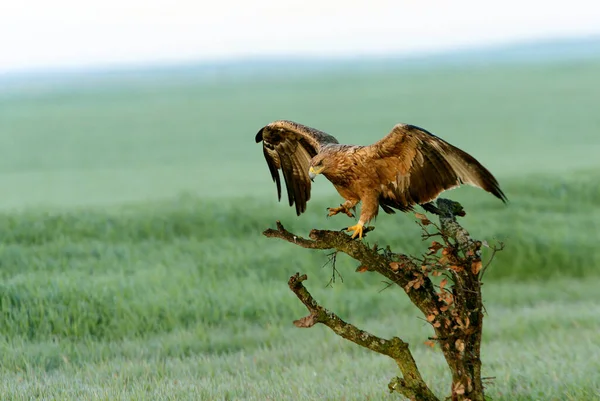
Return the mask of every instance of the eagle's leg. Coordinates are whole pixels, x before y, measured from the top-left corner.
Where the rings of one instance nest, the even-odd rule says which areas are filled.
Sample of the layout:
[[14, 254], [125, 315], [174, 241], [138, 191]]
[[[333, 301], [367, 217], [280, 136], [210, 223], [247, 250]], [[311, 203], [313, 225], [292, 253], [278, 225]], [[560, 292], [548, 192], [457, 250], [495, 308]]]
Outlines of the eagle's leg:
[[355, 225], [347, 228], [346, 231], [353, 231], [352, 238], [353, 239], [357, 237], [361, 240], [368, 230], [373, 228], [364, 229], [364, 226], [376, 217], [379, 207], [379, 200], [377, 196], [371, 195], [361, 199], [362, 205], [360, 217], [358, 223]]
[[359, 239], [362, 239], [364, 230], [364, 223], [360, 220], [356, 225], [348, 227], [345, 231], [353, 231], [353, 233], [351, 237], [353, 239], [357, 237], [357, 235]]
[[348, 217], [354, 218], [355, 216], [351, 209], [355, 207], [358, 202], [357, 201], [353, 201], [347, 200], [347, 201], [340, 205], [340, 207], [334, 208], [328, 208], [328, 217], [329, 217], [333, 216], [341, 212], [345, 213]]

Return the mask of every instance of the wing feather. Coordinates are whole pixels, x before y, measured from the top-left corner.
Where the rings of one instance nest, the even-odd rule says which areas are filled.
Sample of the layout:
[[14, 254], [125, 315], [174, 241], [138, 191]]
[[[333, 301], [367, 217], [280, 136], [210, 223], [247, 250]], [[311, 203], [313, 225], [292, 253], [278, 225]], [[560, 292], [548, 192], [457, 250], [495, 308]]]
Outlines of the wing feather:
[[338, 143], [335, 138], [321, 131], [288, 120], [279, 120], [271, 123], [261, 129], [255, 137], [257, 143], [263, 142], [263, 153], [273, 180], [277, 186], [278, 199], [281, 200], [281, 182], [278, 170], [282, 170], [287, 191], [289, 206], [295, 205], [297, 216], [306, 211], [306, 205], [310, 197], [311, 183], [308, 173], [310, 161], [320, 150], [324, 145]]
[[280, 167], [279, 159], [276, 151], [268, 149], [266, 146], [263, 146], [263, 150], [264, 156], [267, 162], [268, 167], [273, 180], [276, 184], [277, 187], [278, 199], [281, 199], [281, 183], [280, 176], [278, 170]]
[[379, 176], [384, 178], [385, 184], [390, 190], [384, 192], [380, 203], [403, 210], [410, 210], [414, 204], [423, 204], [435, 200], [443, 190], [454, 188], [464, 183], [484, 189], [506, 203], [507, 199], [493, 175], [472, 156], [423, 129], [411, 125], [397, 124], [388, 135], [378, 142], [364, 149], [374, 157], [374, 165]]

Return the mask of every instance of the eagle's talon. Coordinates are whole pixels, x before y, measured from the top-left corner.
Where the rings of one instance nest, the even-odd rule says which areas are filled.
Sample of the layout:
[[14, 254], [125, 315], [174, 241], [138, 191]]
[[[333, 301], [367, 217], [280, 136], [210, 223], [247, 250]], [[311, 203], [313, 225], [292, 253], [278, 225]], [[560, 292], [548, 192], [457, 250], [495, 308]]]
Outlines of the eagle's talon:
[[340, 207], [334, 208], [327, 208], [328, 212], [328, 217], [330, 217], [336, 215], [342, 211], [344, 211], [344, 209], [341, 204]]
[[362, 239], [365, 233], [364, 226], [364, 225], [359, 222], [359, 223], [353, 226], [351, 226], [345, 229], [345, 231], [353, 231], [351, 238], [354, 239], [358, 236], [359, 239]]
[[328, 217], [330, 217], [336, 215], [341, 212], [342, 212], [351, 218], [354, 218], [355, 216], [350, 209], [344, 206], [345, 205], [340, 205], [340, 207], [334, 208], [327, 208], [328, 212], [329, 210]]

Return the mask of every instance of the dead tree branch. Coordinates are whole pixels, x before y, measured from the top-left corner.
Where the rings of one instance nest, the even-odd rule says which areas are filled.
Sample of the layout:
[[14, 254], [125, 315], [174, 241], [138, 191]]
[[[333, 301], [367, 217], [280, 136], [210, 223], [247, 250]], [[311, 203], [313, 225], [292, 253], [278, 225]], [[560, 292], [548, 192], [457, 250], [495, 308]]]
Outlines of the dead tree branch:
[[[277, 229], [267, 229], [263, 234], [268, 237], [282, 239], [302, 247], [312, 249], [333, 249], [346, 254], [360, 262], [361, 266], [367, 266], [368, 270], [377, 272], [404, 289], [415, 277], [414, 272], [419, 270], [410, 257], [401, 254], [381, 253], [377, 250], [369, 248], [364, 242], [354, 240], [348, 235], [340, 231], [312, 230], [309, 235], [310, 239], [305, 239], [287, 231], [279, 221], [277, 221]], [[429, 285], [409, 292], [412, 301], [424, 312], [436, 307], [438, 303], [433, 286], [430, 282]]]
[[[401, 287], [420, 310], [431, 325], [435, 334], [431, 339], [439, 344], [452, 375], [451, 394], [449, 398], [453, 401], [484, 401], [484, 390], [481, 377], [480, 347], [484, 311], [481, 294], [481, 276], [483, 272], [481, 258], [481, 241], [473, 240], [465, 229], [457, 222], [456, 216], [465, 216], [461, 204], [440, 198], [436, 205], [441, 212], [438, 225], [430, 221], [425, 215], [416, 214], [423, 232], [422, 238], [439, 237], [441, 242], [433, 241], [426, 254], [419, 258], [393, 252], [389, 249], [369, 248], [364, 242], [352, 239], [344, 232], [321, 230], [311, 230], [308, 240], [287, 231], [278, 220], [276, 229], [269, 229], [264, 232], [264, 236], [282, 239], [304, 248], [328, 250], [345, 253], [360, 263], [357, 272], [374, 271], [385, 277], [388, 281]], [[317, 303], [302, 283], [307, 277], [298, 273], [290, 278], [289, 287], [307, 308], [309, 315], [293, 323], [299, 327], [311, 327], [317, 323], [322, 323], [344, 338], [396, 360], [403, 378], [394, 378], [389, 385], [390, 391], [397, 391], [412, 400], [437, 400], [422, 378], [407, 343], [396, 337], [388, 340], [377, 337], [346, 322]], [[431, 277], [448, 276], [435, 285]], [[434, 227], [434, 232], [429, 232], [427, 227]]]
[[361, 346], [390, 357], [396, 362], [403, 375], [402, 379], [394, 378], [390, 384], [391, 389], [399, 392], [410, 399], [427, 401], [428, 400], [438, 400], [429, 389], [423, 380], [412, 355], [408, 348], [408, 344], [396, 337], [389, 340], [378, 337], [359, 329], [353, 325], [346, 322], [317, 303], [301, 282], [307, 280], [307, 276], [296, 273], [288, 282], [289, 287], [309, 311], [309, 315], [293, 322], [297, 327], [304, 328], [312, 327], [317, 323], [323, 323], [338, 335]]

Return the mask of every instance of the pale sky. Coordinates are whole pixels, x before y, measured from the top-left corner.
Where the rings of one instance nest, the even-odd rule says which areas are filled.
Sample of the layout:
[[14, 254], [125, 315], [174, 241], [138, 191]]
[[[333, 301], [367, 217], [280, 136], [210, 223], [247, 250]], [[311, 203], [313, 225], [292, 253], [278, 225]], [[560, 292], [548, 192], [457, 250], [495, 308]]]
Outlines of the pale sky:
[[308, 55], [329, 56], [396, 53], [431, 51], [542, 38], [583, 36], [600, 33], [600, 2], [593, 0], [505, 0], [493, 2], [482, 0], [400, 0], [393, 1], [285, 0], [100, 0], [0, 0], [0, 72], [35, 69], [220, 59], [266, 55]]

